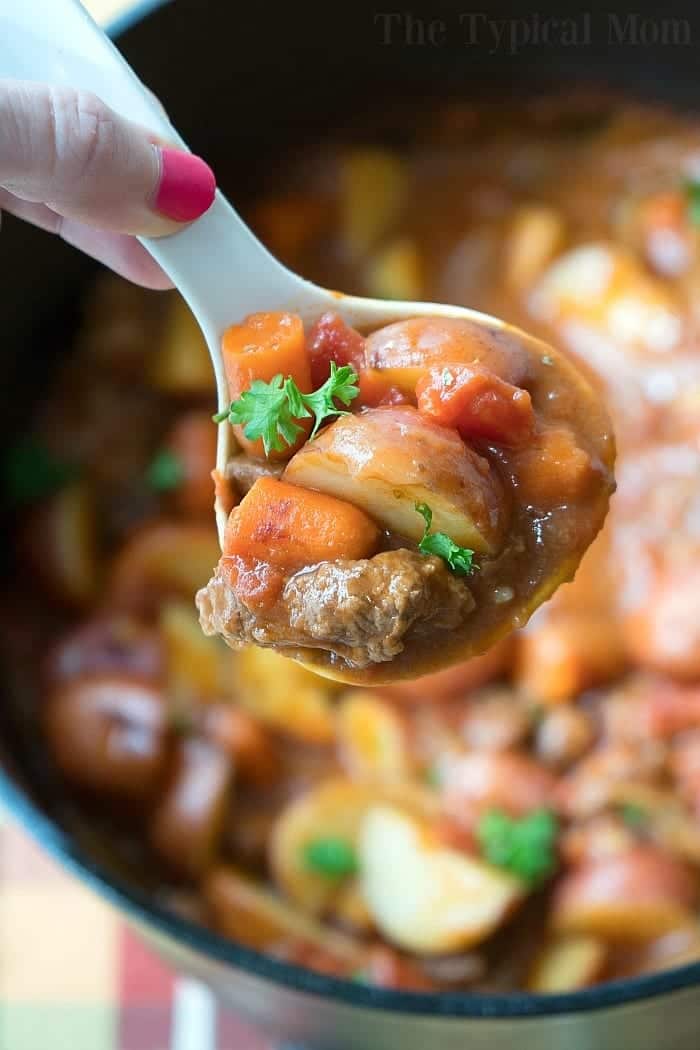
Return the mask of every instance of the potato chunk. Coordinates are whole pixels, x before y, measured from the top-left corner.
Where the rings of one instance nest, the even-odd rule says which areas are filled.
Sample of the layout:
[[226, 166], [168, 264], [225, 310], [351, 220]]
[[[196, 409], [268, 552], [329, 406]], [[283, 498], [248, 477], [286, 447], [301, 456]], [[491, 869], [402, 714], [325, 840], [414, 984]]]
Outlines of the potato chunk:
[[389, 386], [393, 386], [412, 397], [417, 383], [435, 365], [446, 363], [480, 364], [507, 382], [519, 386], [528, 374], [530, 365], [527, 351], [506, 338], [496, 329], [492, 330], [466, 319], [438, 317], [416, 317], [382, 327], [370, 335], [366, 340], [365, 355], [367, 367], [381, 372]]
[[574, 936], [558, 938], [548, 943], [537, 957], [528, 981], [528, 991], [539, 994], [553, 994], [578, 990], [589, 986], [601, 979], [605, 966], [607, 953], [605, 944], [598, 938], [586, 936]]
[[175, 753], [171, 778], [150, 819], [149, 836], [154, 849], [174, 871], [186, 878], [197, 879], [213, 864], [224, 828], [233, 773], [233, 764], [227, 755], [207, 742], [193, 737], [180, 741]]
[[119, 605], [152, 606], [164, 595], [191, 599], [197, 590], [205, 584], [220, 555], [218, 540], [213, 525], [162, 520], [147, 524], [132, 534], [113, 561], [109, 589], [112, 600]]
[[81, 607], [90, 603], [98, 594], [101, 574], [98, 547], [97, 511], [94, 492], [87, 482], [79, 481], [63, 489], [32, 511], [23, 539], [23, 545], [28, 560], [57, 599], [69, 606]]
[[527, 289], [545, 268], [556, 256], [563, 246], [566, 232], [563, 216], [555, 209], [542, 205], [528, 205], [517, 209], [514, 213], [506, 244], [506, 258], [505, 271], [507, 284], [515, 292], [519, 293]]
[[351, 691], [343, 697], [338, 709], [337, 732], [339, 753], [342, 762], [351, 775], [359, 779], [393, 780], [410, 775], [411, 767], [407, 729], [396, 709], [377, 695], [363, 689]]
[[162, 642], [165, 650], [167, 683], [170, 696], [175, 699], [209, 701], [226, 695], [229, 652], [218, 638], [208, 638], [201, 631], [193, 604], [180, 601], [166, 601], [160, 608], [159, 623]]
[[342, 159], [341, 168], [340, 221], [343, 242], [353, 260], [362, 257], [385, 235], [399, 215], [405, 199], [406, 175], [401, 159], [389, 151], [376, 148], [355, 148]]
[[151, 378], [157, 388], [175, 396], [214, 396], [214, 377], [210, 358], [205, 339], [198, 324], [186, 303], [180, 296], [174, 294], [171, 299], [161, 339], [151, 366]]
[[270, 863], [275, 880], [286, 896], [305, 912], [320, 915], [333, 910], [334, 899], [344, 879], [332, 878], [310, 866], [307, 860], [306, 851], [311, 843], [330, 839], [347, 844], [348, 850], [354, 850], [362, 820], [369, 807], [378, 797], [371, 785], [358, 784], [349, 780], [335, 779], [326, 781], [285, 808], [275, 825], [270, 842]]
[[421, 298], [423, 289], [421, 263], [416, 243], [412, 238], [400, 237], [388, 244], [372, 262], [368, 269], [367, 282], [371, 294], [376, 297], [403, 300], [417, 300]]
[[407, 950], [423, 954], [439, 954], [458, 951], [483, 941], [504, 921], [521, 898], [524, 891], [518, 881], [482, 861], [443, 846], [432, 839], [428, 827], [393, 808], [378, 804], [366, 815], [360, 836], [359, 859], [363, 894], [375, 922], [390, 941]]
[[207, 908], [214, 926], [230, 939], [259, 950], [270, 950], [290, 941], [299, 942], [335, 956], [349, 969], [361, 967], [365, 962], [365, 953], [362, 945], [350, 936], [324, 926], [290, 906], [274, 894], [231, 867], [219, 866], [207, 877], [203, 885], [203, 894]]
[[[613, 244], [601, 242], [580, 245], [559, 258], [544, 272], [530, 295], [529, 305], [533, 316], [554, 326], [562, 335], [567, 345], [579, 352], [604, 374], [608, 374], [621, 353], [657, 353], [674, 350], [682, 336], [682, 327], [673, 298], [666, 285], [648, 274], [633, 253]], [[585, 332], [598, 334], [598, 341], [593, 339]]]
[[342, 842], [351, 851], [355, 853], [365, 816], [377, 804], [387, 804], [398, 807], [391, 812], [405, 812], [424, 817], [437, 815], [437, 803], [430, 793], [407, 781], [396, 781], [392, 783], [362, 783], [339, 777], [323, 781], [284, 809], [276, 822], [270, 841], [270, 864], [275, 881], [288, 898], [304, 911], [314, 915], [335, 912], [340, 891], [355, 879], [355, 871], [333, 878], [308, 863], [307, 849], [311, 843], [330, 840]]
[[687, 867], [663, 851], [652, 846], [636, 846], [626, 851], [585, 864], [571, 872], [561, 881], [555, 898], [553, 920], [555, 928], [562, 933], [587, 934], [615, 941], [643, 941], [653, 939], [687, 923], [697, 899], [696, 881]]
[[418, 543], [423, 534], [425, 524], [415, 508], [417, 502], [427, 503], [433, 511], [433, 531], [445, 531], [456, 543], [480, 552], [494, 554], [500, 548], [507, 521], [505, 498], [499, 482], [486, 461], [466, 446], [455, 431], [430, 423], [409, 405], [368, 410], [359, 416], [344, 416], [337, 420], [293, 457], [284, 474], [286, 481], [336, 496], [364, 509], [380, 525]]
[[337, 688], [334, 683], [321, 678], [270, 649], [249, 646], [234, 656], [234, 670], [237, 702], [248, 712], [265, 725], [307, 744], [328, 744], [334, 739], [335, 727], [332, 697]]
[[44, 729], [56, 764], [67, 780], [96, 797], [141, 804], [152, 798], [166, 771], [168, 757], [165, 698], [158, 687], [134, 675], [105, 672], [86, 674], [61, 684], [47, 699], [44, 714]]

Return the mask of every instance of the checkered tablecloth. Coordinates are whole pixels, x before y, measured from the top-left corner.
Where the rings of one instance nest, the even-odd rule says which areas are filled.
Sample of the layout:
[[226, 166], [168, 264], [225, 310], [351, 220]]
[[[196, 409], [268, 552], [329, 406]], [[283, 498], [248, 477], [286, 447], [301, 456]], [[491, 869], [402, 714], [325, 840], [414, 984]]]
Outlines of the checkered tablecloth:
[[117, 912], [49, 858], [0, 809], [0, 1050], [272, 1050], [268, 1041], [232, 1015], [219, 1009], [206, 987], [170, 972], [122, 922]]

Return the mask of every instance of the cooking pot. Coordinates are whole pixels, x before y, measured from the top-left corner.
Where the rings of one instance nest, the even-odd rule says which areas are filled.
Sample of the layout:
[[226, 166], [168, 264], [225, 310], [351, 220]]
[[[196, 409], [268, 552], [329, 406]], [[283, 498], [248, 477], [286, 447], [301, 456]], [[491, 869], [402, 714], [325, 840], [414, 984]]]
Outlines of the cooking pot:
[[[285, 142], [318, 139], [370, 105], [374, 111], [396, 96], [462, 94], [484, 89], [507, 95], [545, 86], [560, 91], [584, 80], [691, 107], [696, 102], [700, 13], [668, 14], [637, 4], [635, 13], [586, 12], [571, 8], [535, 13], [521, 5], [491, 13], [468, 11], [458, 3], [414, 3], [410, 11], [382, 11], [364, 0], [313, 6], [229, 3], [225, 0], [150, 1], [113, 27], [122, 49], [147, 83], [158, 93], [191, 146], [211, 161], [225, 190], [237, 201], [276, 174]], [[3, 673], [0, 712], [0, 800], [46, 849], [121, 910], [171, 965], [208, 983], [224, 1003], [283, 1039], [316, 1050], [423, 1050], [427, 1047], [502, 1050], [593, 1050], [690, 1050], [697, 1047], [700, 1012], [700, 964], [565, 995], [410, 994], [343, 982], [281, 963], [234, 944], [166, 910], [141, 874], [114, 857], [108, 832], [76, 814], [51, 779], [20, 682]], [[35, 375], [48, 373], [70, 346], [83, 289], [95, 265], [58, 241], [8, 218], [2, 232], [3, 286], [0, 308], [5, 370], [0, 425], [7, 440], [27, 416]]]

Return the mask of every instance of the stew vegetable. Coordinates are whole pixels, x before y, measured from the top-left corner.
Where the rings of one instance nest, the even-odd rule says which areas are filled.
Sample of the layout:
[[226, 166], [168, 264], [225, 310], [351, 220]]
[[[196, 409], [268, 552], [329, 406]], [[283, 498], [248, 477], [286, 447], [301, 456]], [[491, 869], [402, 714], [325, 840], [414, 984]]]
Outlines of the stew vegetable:
[[[204, 632], [221, 635], [233, 648], [249, 643], [276, 649], [347, 681], [365, 684], [418, 676], [482, 650], [525, 620], [562, 581], [570, 578], [602, 522], [612, 486], [613, 442], [609, 422], [591, 385], [556, 352], [520, 333], [454, 318], [424, 317], [393, 323], [364, 337], [330, 311], [314, 325], [306, 341], [300, 317], [286, 313], [253, 314], [224, 334], [223, 353], [233, 402], [214, 421], [234, 427], [256, 476], [229, 517], [218, 571], [197, 599]], [[329, 374], [317, 389], [309, 391], [311, 372], [318, 377], [325, 366]], [[240, 452], [229, 469], [240, 477]], [[280, 480], [279, 461], [287, 460]]]

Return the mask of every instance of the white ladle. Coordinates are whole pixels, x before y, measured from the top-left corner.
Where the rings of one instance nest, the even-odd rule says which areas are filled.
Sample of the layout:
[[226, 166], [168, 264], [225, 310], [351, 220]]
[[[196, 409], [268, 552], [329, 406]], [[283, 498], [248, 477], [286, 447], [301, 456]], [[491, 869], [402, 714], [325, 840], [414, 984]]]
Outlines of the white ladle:
[[[469, 309], [441, 304], [390, 301], [339, 295], [307, 281], [279, 263], [253, 235], [220, 190], [207, 214], [177, 233], [160, 239], [142, 238], [142, 243], [167, 273], [192, 310], [204, 334], [213, 363], [220, 411], [227, 407], [229, 399], [221, 352], [221, 338], [225, 329], [251, 312], [274, 309], [296, 311], [307, 324], [329, 308], [336, 311], [349, 323], [360, 328], [379, 327], [390, 322], [420, 315], [459, 317], [494, 328], [514, 330], [501, 321]], [[158, 105], [114, 45], [77, 0], [0, 0], [0, 76], [63, 84], [91, 91], [122, 115], [148, 128], [161, 138], [188, 148]], [[220, 426], [216, 468], [223, 470], [229, 457], [234, 435], [228, 424]], [[222, 506], [215, 507], [220, 540], [227, 517]], [[523, 342], [535, 342], [522, 332]]]

